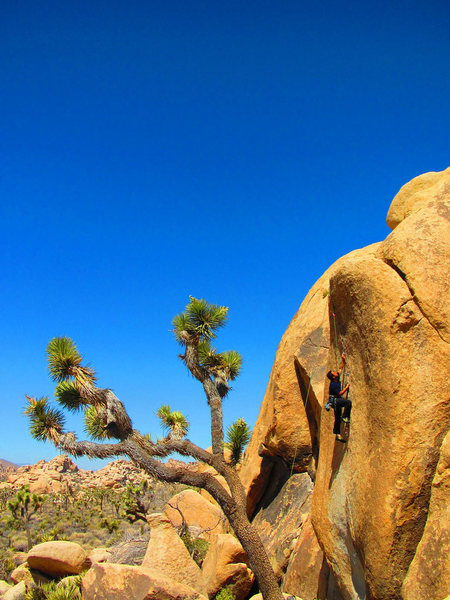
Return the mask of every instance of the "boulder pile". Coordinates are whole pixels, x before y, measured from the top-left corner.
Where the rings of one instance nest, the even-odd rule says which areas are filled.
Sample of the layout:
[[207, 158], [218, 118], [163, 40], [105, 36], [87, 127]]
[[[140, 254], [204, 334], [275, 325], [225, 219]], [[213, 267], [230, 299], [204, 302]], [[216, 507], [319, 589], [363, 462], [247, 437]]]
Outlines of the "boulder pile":
[[150, 482], [151, 478], [144, 473], [128, 460], [119, 459], [108, 464], [104, 467], [96, 471], [80, 469], [67, 455], [60, 455], [47, 462], [42, 460], [34, 465], [28, 465], [20, 467], [8, 476], [5, 482], [0, 483], [0, 488], [8, 488], [14, 490], [20, 489], [23, 485], [28, 485], [32, 493], [44, 494], [55, 493], [73, 493], [80, 489], [95, 488], [99, 487], [117, 490], [125, 488], [128, 482], [136, 485], [146, 479]]

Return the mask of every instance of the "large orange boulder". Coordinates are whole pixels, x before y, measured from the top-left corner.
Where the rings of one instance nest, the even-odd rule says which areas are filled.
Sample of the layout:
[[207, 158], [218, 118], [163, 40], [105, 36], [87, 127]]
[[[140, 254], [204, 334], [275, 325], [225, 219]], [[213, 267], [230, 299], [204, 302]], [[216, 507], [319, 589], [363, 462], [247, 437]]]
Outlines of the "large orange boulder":
[[248, 596], [254, 580], [253, 572], [249, 569], [247, 555], [238, 540], [232, 534], [219, 534], [212, 540], [202, 566], [202, 571], [206, 586], [206, 590], [209, 598], [213, 598], [222, 588], [228, 587], [236, 600], [243, 600]]
[[200, 595], [196, 590], [162, 575], [151, 569], [135, 566], [106, 563], [96, 563], [82, 579], [82, 594], [83, 600], [192, 600], [208, 600], [205, 596]]
[[149, 568], [163, 576], [184, 585], [191, 587], [201, 594], [205, 594], [205, 584], [203, 579], [201, 570], [191, 557], [183, 542], [172, 525], [169, 519], [160, 513], [154, 513], [147, 518], [151, 529], [150, 539], [145, 556], [142, 563], [142, 567]]
[[40, 571], [45, 574], [54, 577], [62, 577], [67, 575], [78, 574], [90, 566], [90, 562], [87, 557], [86, 553], [80, 545], [74, 542], [64, 541], [52, 541], [39, 544], [33, 547], [28, 554], [27, 561], [30, 568]]
[[[440, 239], [446, 227], [448, 200], [434, 199], [401, 222], [373, 256], [347, 257], [330, 280], [330, 299], [337, 316], [337, 340], [347, 348], [353, 404], [351, 431], [348, 447], [336, 442], [331, 432], [332, 415], [323, 418], [320, 439], [320, 459], [315, 486], [312, 517], [315, 530], [341, 590], [350, 598], [366, 595], [381, 600], [399, 598], [402, 584], [426, 525], [431, 488], [442, 440], [450, 425], [448, 382], [450, 351], [442, 328], [442, 306], [430, 296], [449, 297], [449, 280], [444, 274], [449, 272], [450, 236]], [[418, 259], [412, 257], [416, 254], [429, 265], [429, 287], [423, 286]], [[332, 347], [327, 367], [332, 367], [334, 352]]]
[[[441, 462], [437, 468], [441, 445], [450, 425], [450, 403], [447, 378], [450, 370], [450, 180], [450, 169], [440, 173], [427, 174], [405, 186], [394, 200], [388, 221], [394, 229], [385, 241], [351, 253], [338, 260], [311, 289], [281, 340], [263, 403], [240, 475], [248, 492], [248, 513], [253, 515], [273, 502], [284, 480], [293, 473], [308, 471], [314, 484], [311, 518], [317, 539], [329, 567], [316, 568], [314, 578], [330, 570], [328, 596], [339, 594], [345, 600], [398, 600], [403, 592], [405, 600], [425, 592], [428, 571], [437, 579], [429, 589], [443, 590], [448, 573], [444, 556], [447, 542], [444, 536], [437, 556], [442, 556], [441, 567], [432, 570], [426, 559], [432, 554], [432, 541], [449, 519], [442, 506], [448, 499], [443, 473], [446, 446], [442, 445]], [[333, 413], [322, 410], [328, 394], [327, 370], [336, 368], [342, 350], [347, 354], [346, 377], [350, 377], [353, 407], [348, 444], [337, 443], [333, 434]], [[311, 545], [298, 543], [297, 565], [301, 565], [301, 555]], [[289, 582], [295, 581], [295, 571], [290, 571]], [[320, 553], [314, 565], [321, 566]], [[294, 568], [290, 558], [286, 568]]]

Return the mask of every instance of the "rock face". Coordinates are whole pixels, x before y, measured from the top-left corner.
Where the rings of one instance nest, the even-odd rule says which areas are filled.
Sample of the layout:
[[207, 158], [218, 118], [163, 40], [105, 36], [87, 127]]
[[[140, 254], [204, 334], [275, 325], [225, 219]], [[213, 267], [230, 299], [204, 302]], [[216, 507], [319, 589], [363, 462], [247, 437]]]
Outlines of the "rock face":
[[232, 534], [218, 534], [212, 541], [202, 566], [202, 572], [206, 585], [206, 590], [209, 598], [213, 598], [224, 587], [229, 587], [233, 595], [236, 600], [243, 600], [248, 596], [254, 580], [253, 572], [248, 568], [248, 559], [246, 554], [238, 540]]
[[135, 566], [101, 563], [93, 566], [83, 578], [82, 583], [82, 594], [83, 600], [123, 600], [127, 599], [140, 600], [207, 600], [205, 596], [199, 595], [196, 591], [189, 587], [176, 582], [150, 569]]
[[446, 598], [450, 591], [450, 499], [450, 433], [447, 434], [441, 447], [440, 458], [432, 486], [428, 517], [423, 534], [403, 585], [402, 595], [405, 600], [426, 600], [430, 598]]
[[27, 561], [30, 568], [40, 571], [45, 574], [54, 577], [62, 577], [68, 575], [78, 574], [90, 566], [86, 553], [80, 545], [74, 542], [62, 541], [51, 541], [42, 543], [35, 546], [29, 551]]
[[307, 519], [310, 512], [313, 487], [310, 477], [307, 473], [295, 474], [288, 479], [270, 505], [260, 510], [252, 523], [256, 528], [268, 553], [271, 563], [277, 577], [281, 579], [287, 568], [291, 554], [302, 528], [303, 522]]
[[[311, 519], [328, 567], [317, 552], [311, 587], [301, 592], [307, 597], [350, 600], [391, 600], [434, 597], [434, 589], [446, 597], [448, 538], [441, 536], [436, 558], [441, 557], [438, 570], [428, 564], [440, 528], [448, 530], [448, 514], [443, 507], [448, 500], [445, 475], [447, 446], [441, 444], [450, 426], [450, 404], [448, 390], [450, 319], [450, 168], [441, 173], [426, 174], [403, 187], [392, 203], [387, 221], [395, 228], [385, 241], [353, 252], [338, 260], [313, 286], [280, 342], [265, 397], [241, 472], [248, 494], [248, 510], [257, 520], [272, 502], [291, 473], [307, 472], [314, 483]], [[349, 444], [337, 443], [332, 433], [333, 414], [322, 410], [328, 391], [327, 371], [338, 367], [338, 358], [343, 350], [347, 355], [346, 378], [350, 377], [353, 406]], [[295, 585], [294, 555], [283, 578], [283, 585]], [[296, 555], [297, 565], [302, 564], [300, 537]], [[330, 567], [328, 590], [324, 592], [323, 579]], [[315, 545], [305, 535], [303, 552]], [[436, 581], [427, 589], [427, 573], [432, 573]]]
[[195, 589], [199, 594], [206, 594], [205, 586], [201, 571], [197, 564], [192, 559], [183, 542], [167, 517], [160, 513], [156, 513], [147, 517], [151, 528], [150, 541], [144, 559], [142, 563], [142, 567], [149, 568], [163, 576]]

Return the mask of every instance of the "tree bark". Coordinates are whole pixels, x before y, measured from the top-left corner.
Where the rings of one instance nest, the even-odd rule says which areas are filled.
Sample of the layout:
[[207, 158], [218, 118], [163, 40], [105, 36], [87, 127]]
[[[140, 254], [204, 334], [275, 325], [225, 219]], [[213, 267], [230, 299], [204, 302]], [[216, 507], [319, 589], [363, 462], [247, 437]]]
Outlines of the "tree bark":
[[244, 505], [236, 505], [236, 510], [228, 513], [224, 511], [234, 531], [242, 546], [247, 554], [251, 568], [255, 576], [264, 600], [285, 600], [280, 587], [264, 547], [259, 536], [255, 531], [248, 519]]

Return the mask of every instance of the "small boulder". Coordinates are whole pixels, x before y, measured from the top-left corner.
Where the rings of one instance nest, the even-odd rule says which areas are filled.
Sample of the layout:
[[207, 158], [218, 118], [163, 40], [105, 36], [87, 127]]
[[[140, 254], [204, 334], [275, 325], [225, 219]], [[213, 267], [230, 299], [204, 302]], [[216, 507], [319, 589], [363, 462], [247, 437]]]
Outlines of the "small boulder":
[[92, 564], [96, 563], [107, 562], [111, 559], [112, 553], [110, 549], [104, 548], [96, 548], [89, 554], [88, 559]]
[[38, 570], [53, 577], [62, 577], [68, 575], [78, 574], [90, 567], [90, 564], [85, 551], [80, 545], [74, 542], [62, 541], [51, 541], [42, 543], [35, 546], [29, 551], [27, 561], [30, 568]]
[[246, 553], [237, 539], [232, 534], [218, 534], [211, 543], [202, 566], [203, 577], [206, 585], [206, 590], [209, 598], [213, 598], [223, 587], [230, 586], [232, 592], [236, 600], [243, 600], [248, 596], [254, 580], [253, 572], [248, 568], [248, 559]]
[[12, 586], [5, 581], [4, 580], [0, 580], [0, 597], [8, 591]]
[[24, 600], [26, 592], [26, 586], [24, 581], [21, 582], [7, 590], [5, 594], [3, 595], [2, 600]]
[[205, 596], [201, 595], [191, 587], [175, 582], [170, 577], [165, 577], [151, 569], [141, 567], [108, 563], [96, 563], [82, 579], [82, 594], [83, 600], [122, 600], [126, 599], [141, 600], [207, 600]]
[[28, 568], [28, 564], [26, 563], [20, 565], [10, 573], [10, 577], [14, 584], [24, 581], [27, 586], [34, 583], [47, 583], [51, 580], [43, 574], [38, 571], [33, 570]]

